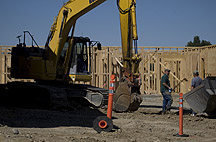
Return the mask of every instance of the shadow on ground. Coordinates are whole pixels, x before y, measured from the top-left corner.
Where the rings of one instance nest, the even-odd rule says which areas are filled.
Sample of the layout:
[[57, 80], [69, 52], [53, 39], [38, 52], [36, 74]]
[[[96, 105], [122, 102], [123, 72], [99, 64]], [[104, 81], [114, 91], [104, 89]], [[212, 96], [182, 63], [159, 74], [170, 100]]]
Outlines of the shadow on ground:
[[[150, 108], [155, 109], [159, 109], [161, 110], [157, 112], [153, 111], [155, 112], [141, 112], [144, 114], [157, 115], [161, 115], [162, 113], [161, 109], [162, 111], [162, 106], [154, 105], [142, 105], [139, 107], [144, 108]], [[172, 106], [171, 109], [171, 112], [168, 113], [172, 114], [179, 115], [179, 111], [175, 112], [177, 111], [173, 112], [172, 111], [173, 110], [179, 110], [179, 107]], [[184, 115], [186, 115], [191, 114], [191, 110], [186, 108], [184, 108], [183, 111]]]
[[30, 109], [16, 108], [0, 107], [0, 124], [9, 126], [10, 127], [22, 127], [33, 128], [31, 127], [38, 128], [48, 128], [66, 126], [74, 126], [89, 127], [93, 127], [93, 120], [97, 118], [98, 116], [102, 116], [106, 115], [102, 113], [96, 109], [86, 108], [87, 107], [80, 109], [82, 110], [70, 111], [65, 111], [45, 110]]
[[[5, 125], [12, 127], [22, 127], [33, 128], [31, 127], [40, 128], [48, 128], [66, 126], [93, 127], [93, 120], [100, 116], [104, 116], [105, 114], [96, 109], [92, 107], [79, 105], [78, 103], [73, 103], [70, 108], [58, 108], [58, 109], [50, 107], [50, 103], [49, 96], [44, 93], [41, 93], [41, 90], [36, 90], [29, 94], [19, 93], [25, 88], [18, 89], [20, 92], [16, 92], [13, 90], [7, 90], [5, 86], [1, 85], [0, 90], [0, 124], [4, 126]], [[26, 88], [30, 92], [32, 88]]]
[[[50, 107], [50, 97], [46, 91], [42, 89], [36, 89], [29, 87], [24, 88], [22, 87], [16, 87], [16, 90], [8, 89], [6, 85], [1, 85], [0, 88], [0, 124], [4, 126], [5, 125], [12, 127], [22, 127], [33, 128], [31, 127], [40, 128], [48, 128], [66, 126], [93, 127], [93, 122], [98, 116], [102, 116], [106, 115], [99, 110], [89, 106], [77, 104], [77, 100], [69, 100], [70, 103], [69, 108], [59, 108], [54, 106]], [[25, 92], [31, 92], [29, 93], [22, 93], [25, 88]], [[87, 104], [84, 101], [83, 104]]]

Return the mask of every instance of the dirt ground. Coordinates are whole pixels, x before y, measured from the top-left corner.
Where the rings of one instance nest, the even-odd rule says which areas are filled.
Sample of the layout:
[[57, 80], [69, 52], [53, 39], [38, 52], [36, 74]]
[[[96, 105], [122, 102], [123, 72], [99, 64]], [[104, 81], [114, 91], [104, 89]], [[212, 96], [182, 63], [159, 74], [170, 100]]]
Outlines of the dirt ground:
[[96, 109], [79, 107], [75, 110], [63, 110], [59, 111], [51, 110], [27, 109], [23, 108], [0, 107], [0, 142], [111, 142], [153, 142], [168, 141], [172, 142], [183, 141], [195, 142], [199, 141], [201, 142], [208, 141], [206, 142], [216, 141], [216, 136], [215, 132], [216, 128], [216, 119], [207, 117], [205, 114], [199, 114], [196, 116], [191, 116], [188, 114], [189, 108], [186, 102], [184, 104], [184, 133], [190, 136], [186, 138], [179, 138], [172, 135], [178, 133], [178, 95], [173, 96], [174, 101], [172, 110], [170, 114], [161, 115], [159, 112], [161, 111], [162, 99], [161, 95], [145, 95], [143, 101], [139, 110], [133, 113], [117, 113], [113, 112], [113, 123], [115, 126], [112, 132], [104, 132], [98, 133], [92, 128], [93, 126], [92, 121], [98, 116], [105, 115], [106, 111], [102, 109]]

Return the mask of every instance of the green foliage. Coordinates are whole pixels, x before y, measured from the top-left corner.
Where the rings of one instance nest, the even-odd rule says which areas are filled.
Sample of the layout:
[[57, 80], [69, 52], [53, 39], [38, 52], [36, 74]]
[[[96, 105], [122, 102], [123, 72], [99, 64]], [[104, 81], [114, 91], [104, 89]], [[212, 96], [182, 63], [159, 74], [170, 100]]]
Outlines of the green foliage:
[[203, 40], [201, 41], [199, 37], [200, 36], [195, 36], [193, 42], [191, 41], [188, 42], [186, 46], [187, 47], [199, 47], [203, 46], [212, 45], [210, 42], [210, 41]]

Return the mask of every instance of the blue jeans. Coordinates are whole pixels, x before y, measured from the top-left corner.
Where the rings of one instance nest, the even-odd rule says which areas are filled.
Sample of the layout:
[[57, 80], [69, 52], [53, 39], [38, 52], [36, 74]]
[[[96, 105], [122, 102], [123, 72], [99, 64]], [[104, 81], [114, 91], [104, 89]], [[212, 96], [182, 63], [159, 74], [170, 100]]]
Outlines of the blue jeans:
[[173, 100], [171, 95], [170, 94], [162, 93], [163, 98], [163, 102], [162, 111], [165, 111], [170, 110]]

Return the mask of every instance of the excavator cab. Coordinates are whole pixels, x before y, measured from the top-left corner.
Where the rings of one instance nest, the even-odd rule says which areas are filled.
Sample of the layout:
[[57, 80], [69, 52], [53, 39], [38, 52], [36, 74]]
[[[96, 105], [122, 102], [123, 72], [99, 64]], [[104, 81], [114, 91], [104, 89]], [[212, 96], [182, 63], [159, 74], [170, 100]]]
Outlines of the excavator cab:
[[87, 82], [91, 81], [91, 77], [92, 79], [90, 72], [91, 74], [91, 42], [89, 38], [87, 37], [73, 37], [73, 43], [71, 51], [71, 58], [69, 64], [69, 76], [70, 78], [73, 82], [78, 81], [82, 81]]
[[58, 62], [57, 69], [57, 78], [61, 79], [66, 77], [69, 81], [76, 82], [90, 82], [92, 77], [91, 73], [92, 55], [92, 50], [93, 46], [97, 44], [97, 47], [99, 51], [101, 47], [101, 44], [97, 41], [92, 41], [87, 37], [72, 37], [74, 38], [68, 37], [68, 39], [63, 48], [61, 53], [60, 58]]
[[[63, 81], [75, 83], [76, 82], [90, 82], [92, 77], [91, 74], [92, 54], [92, 50], [93, 46], [97, 44], [99, 49], [101, 48], [101, 44], [97, 41], [92, 41], [87, 37], [73, 37], [73, 38], [69, 36], [65, 43], [55, 69], [53, 66], [53, 80]], [[12, 49], [12, 69], [11, 76], [17, 78], [32, 78], [36, 80], [43, 80], [47, 73], [50, 66], [47, 65], [49, 61], [45, 56], [47, 50], [39, 47], [35, 41], [32, 35], [28, 31], [24, 31], [24, 42], [20, 44], [20, 36], [18, 45]], [[33, 45], [27, 48], [25, 39], [26, 35], [25, 33], [28, 33], [32, 39], [32, 44]], [[39, 70], [46, 70], [40, 74], [35, 72], [35, 71]], [[35, 42], [36, 48], [33, 44]], [[55, 70], [56, 68], [56, 72], [54, 72]]]

